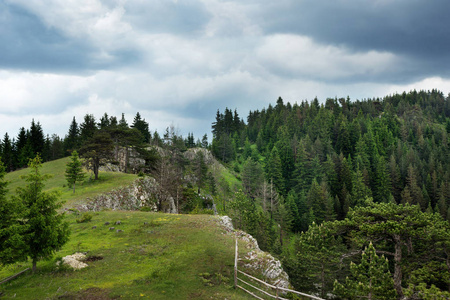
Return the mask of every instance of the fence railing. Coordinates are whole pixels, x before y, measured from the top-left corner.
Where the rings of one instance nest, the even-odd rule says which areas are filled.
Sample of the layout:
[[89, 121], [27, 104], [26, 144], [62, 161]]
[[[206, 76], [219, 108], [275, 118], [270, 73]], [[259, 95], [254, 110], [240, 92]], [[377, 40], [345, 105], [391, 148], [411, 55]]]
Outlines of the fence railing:
[[30, 269], [28, 268], [24, 270], [11, 276], [4, 279], [0, 281], [0, 284], [2, 284], [14, 279], [24, 273]]
[[[269, 297], [276, 299], [285, 300], [289, 300], [280, 296], [280, 294], [284, 292], [288, 292], [305, 297], [316, 300], [324, 300], [324, 299], [311, 295], [303, 293], [293, 290], [275, 286], [267, 283], [244, 272], [238, 269], [238, 242], [236, 237], [235, 252], [234, 279], [235, 288], [240, 288], [254, 297], [261, 300], [265, 299], [250, 291], [237, 283], [240, 282]], [[252, 284], [238, 277], [238, 274], [241, 274], [267, 287], [271, 290], [275, 292], [275, 295], [271, 294], [271, 293], [259, 288]]]

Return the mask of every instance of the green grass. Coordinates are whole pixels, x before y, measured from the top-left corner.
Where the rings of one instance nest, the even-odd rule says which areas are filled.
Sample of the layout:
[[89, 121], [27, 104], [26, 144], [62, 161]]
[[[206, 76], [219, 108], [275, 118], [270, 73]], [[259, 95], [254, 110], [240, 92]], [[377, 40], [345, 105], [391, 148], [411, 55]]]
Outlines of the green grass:
[[[85, 223], [76, 223], [80, 216], [72, 215], [67, 216], [72, 232], [70, 240], [55, 256], [60, 257], [78, 252], [87, 252], [88, 256], [102, 257], [104, 259], [88, 262], [89, 267], [76, 271], [66, 269], [58, 270], [55, 263], [56, 259], [38, 263], [38, 271], [35, 275], [28, 272], [13, 280], [0, 286], [4, 299], [14, 298], [20, 299], [84, 299], [90, 294], [98, 297], [89, 299], [109, 299], [113, 298], [132, 299], [251, 299], [242, 291], [233, 289], [234, 241], [233, 236], [223, 234], [222, 230], [215, 223], [214, 217], [202, 215], [174, 215], [157, 213], [122, 211], [105, 211], [93, 215], [92, 221]], [[29, 266], [30, 262], [0, 268], [0, 278], [5, 278]], [[113, 225], [118, 220], [122, 221], [120, 225]], [[115, 232], [118, 228], [124, 232]], [[116, 230], [109, 230], [112, 225]], [[110, 225], [103, 224], [110, 221]]]
[[[77, 204], [82, 202], [88, 197], [92, 197], [100, 193], [107, 192], [114, 188], [127, 185], [137, 178], [137, 175], [112, 172], [99, 172], [99, 180], [88, 180], [91, 173], [87, 173], [85, 181], [81, 183], [77, 183], [75, 194], [73, 194], [73, 190], [69, 188], [64, 173], [65, 175], [66, 164], [71, 158], [67, 157], [57, 160], [44, 163], [40, 173], [45, 174], [51, 174], [54, 176], [45, 182], [45, 191], [51, 191], [55, 190], [61, 192], [61, 200], [65, 202], [65, 207], [72, 207]], [[8, 196], [14, 195], [17, 187], [24, 186], [26, 185], [25, 180], [20, 178], [22, 175], [26, 175], [29, 173], [29, 169], [27, 168], [6, 174], [5, 180], [9, 181], [8, 188]]]

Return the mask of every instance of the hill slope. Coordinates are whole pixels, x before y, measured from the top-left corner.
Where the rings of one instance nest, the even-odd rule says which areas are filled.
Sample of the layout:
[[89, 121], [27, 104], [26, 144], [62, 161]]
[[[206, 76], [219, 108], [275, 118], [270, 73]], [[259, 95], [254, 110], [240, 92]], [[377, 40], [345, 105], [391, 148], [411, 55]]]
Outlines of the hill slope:
[[[87, 175], [85, 180], [82, 184], [77, 183], [75, 194], [73, 194], [73, 190], [68, 187], [65, 175], [66, 165], [70, 158], [64, 158], [44, 163], [41, 170], [42, 174], [50, 174], [54, 176], [45, 182], [45, 190], [49, 191], [56, 190], [61, 192], [61, 200], [65, 202], [65, 207], [72, 207], [76, 204], [82, 202], [88, 197], [92, 197], [100, 193], [103, 193], [119, 186], [124, 186], [129, 184], [138, 177], [133, 174], [129, 174], [114, 172], [100, 172], [99, 180], [95, 181], [89, 179], [89, 172]], [[8, 197], [15, 194], [16, 188], [25, 185], [25, 181], [20, 178], [23, 175], [28, 174], [29, 170], [26, 168], [5, 174], [5, 180], [9, 181], [8, 188]]]
[[[156, 213], [121, 211], [106, 211], [95, 214], [89, 223], [76, 223], [81, 216], [74, 214], [68, 216], [72, 233], [70, 240], [57, 254], [56, 259], [38, 264], [38, 274], [27, 273], [8, 283], [1, 285], [5, 300], [12, 297], [18, 299], [112, 299], [116, 298], [131, 299], [246, 299], [247, 295], [233, 289], [234, 238], [229, 235], [224, 235], [222, 229], [217, 225], [214, 217], [198, 215], [175, 215]], [[87, 268], [75, 271], [66, 268], [58, 269], [56, 262], [59, 258], [76, 252], [86, 252], [89, 259]], [[26, 268], [29, 264], [21, 264], [0, 269], [0, 279]], [[114, 225], [120, 219], [121, 225]]]

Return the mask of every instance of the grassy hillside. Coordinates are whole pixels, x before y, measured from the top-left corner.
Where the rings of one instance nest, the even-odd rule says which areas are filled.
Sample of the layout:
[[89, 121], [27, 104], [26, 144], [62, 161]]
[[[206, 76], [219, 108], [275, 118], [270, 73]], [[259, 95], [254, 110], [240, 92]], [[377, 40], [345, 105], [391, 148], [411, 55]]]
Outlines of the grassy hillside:
[[[248, 299], [247, 294], [233, 288], [234, 238], [224, 234], [213, 217], [202, 215], [179, 215], [131, 211], [104, 211], [99, 213], [90, 213], [92, 221], [84, 223], [77, 223], [83, 216], [71, 212], [67, 217], [71, 230], [70, 240], [55, 256], [52, 260], [39, 262], [36, 275], [28, 272], [13, 280], [0, 286], [0, 296], [4, 299], [137, 299]], [[42, 173], [55, 175], [46, 182], [46, 190], [59, 190], [66, 207], [72, 207], [90, 197], [109, 191], [114, 188], [126, 185], [136, 179], [135, 175], [110, 172], [101, 172], [99, 181], [92, 181], [87, 178], [83, 184], [77, 186], [75, 195], [68, 187], [64, 175], [67, 158], [43, 164]], [[63, 257], [77, 252], [87, 253], [89, 266], [85, 269], [74, 271], [66, 267], [60, 268], [56, 263]], [[13, 195], [17, 187], [27, 184], [20, 176], [28, 173], [27, 168], [7, 174], [9, 196]], [[29, 261], [8, 266], [0, 266], [0, 280], [31, 266]], [[114, 224], [120, 220], [121, 224]]]
[[[92, 197], [100, 193], [106, 192], [114, 188], [127, 185], [137, 178], [136, 175], [130, 174], [110, 172], [100, 172], [99, 176], [99, 180], [95, 181], [89, 179], [91, 173], [87, 173], [86, 180], [82, 183], [77, 183], [75, 195], [73, 194], [73, 190], [68, 187], [65, 175], [66, 164], [71, 159], [68, 157], [57, 160], [44, 163], [41, 172], [44, 174], [51, 174], [54, 176], [45, 182], [45, 190], [57, 190], [61, 192], [61, 198], [65, 203], [65, 207], [71, 207], [75, 204], [81, 202], [88, 197]], [[20, 176], [28, 174], [29, 170], [27, 169], [23, 169], [9, 173], [5, 176], [5, 180], [9, 181], [8, 189], [9, 189], [8, 197], [14, 194], [17, 187], [26, 185], [25, 180], [21, 179]]]
[[[93, 219], [87, 223], [77, 223], [76, 219], [81, 217], [73, 214], [68, 216], [72, 232], [70, 241], [57, 254], [54, 260], [38, 263], [38, 274], [27, 273], [10, 282], [0, 286], [4, 299], [14, 298], [19, 299], [138, 299], [248, 299], [245, 293], [233, 289], [234, 240], [232, 236], [222, 234], [222, 230], [215, 223], [214, 217], [201, 215], [174, 215], [158, 213], [119, 211], [105, 211], [93, 215]], [[58, 270], [56, 264], [57, 258], [78, 252], [87, 252], [88, 257], [93, 257], [93, 261], [88, 262], [89, 267], [76, 271], [65, 269]], [[0, 278], [5, 278], [31, 265], [22, 263], [0, 269]], [[120, 225], [113, 224], [118, 220], [122, 221]], [[110, 221], [110, 225], [103, 224]], [[124, 230], [117, 233], [117, 229]], [[115, 229], [109, 230], [112, 225]]]

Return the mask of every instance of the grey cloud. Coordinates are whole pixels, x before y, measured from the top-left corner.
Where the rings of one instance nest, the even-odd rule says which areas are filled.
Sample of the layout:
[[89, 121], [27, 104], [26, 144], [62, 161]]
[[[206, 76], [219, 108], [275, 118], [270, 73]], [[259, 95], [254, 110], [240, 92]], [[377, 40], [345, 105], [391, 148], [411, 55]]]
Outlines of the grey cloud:
[[126, 13], [123, 20], [131, 22], [134, 26], [146, 32], [155, 33], [167, 33], [183, 35], [200, 35], [204, 27], [209, 21], [211, 16], [202, 3], [198, 1], [188, 0], [179, 1], [157, 0], [155, 1], [143, 2], [139, 3], [127, 2], [124, 6]]
[[86, 41], [65, 36], [63, 32], [58, 31], [56, 28], [47, 26], [34, 14], [19, 6], [0, 2], [0, 67], [4, 69], [15, 69], [42, 72], [73, 73], [71, 72], [84, 73], [101, 69], [106, 69], [134, 62], [139, 59], [140, 53], [132, 49], [120, 49], [108, 52], [108, 58], [102, 57], [102, 50], [90, 44]]
[[450, 75], [447, 67], [450, 62], [450, 19], [448, 15], [450, 8], [450, 2], [445, 0], [422, 1], [418, 0], [378, 1], [366, 0], [340, 1], [327, 1], [323, 0], [307, 1], [280, 0], [276, 2], [271, 1], [261, 6], [258, 11], [254, 11], [254, 18], [258, 19], [266, 34], [283, 33], [290, 33], [308, 36], [323, 44], [343, 45], [353, 51], [366, 51], [373, 50], [390, 52], [401, 56], [410, 61], [401, 73], [395, 75], [400, 80], [411, 80], [414, 73], [420, 72], [422, 76], [437, 75], [446, 77]]

